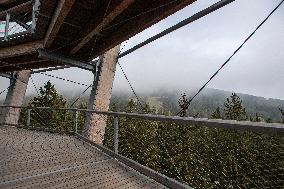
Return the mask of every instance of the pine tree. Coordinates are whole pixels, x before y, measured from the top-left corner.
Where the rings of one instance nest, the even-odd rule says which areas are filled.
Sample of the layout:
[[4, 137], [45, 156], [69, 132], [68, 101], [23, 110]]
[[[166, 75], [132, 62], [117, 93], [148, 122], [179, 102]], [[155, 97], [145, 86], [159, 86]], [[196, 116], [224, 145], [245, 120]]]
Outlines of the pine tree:
[[283, 125], [284, 123], [284, 110], [281, 108], [279, 108], [280, 114], [281, 112], [282, 120]]
[[265, 120], [267, 123], [272, 123], [272, 119], [270, 118], [269, 118]]
[[187, 115], [187, 112], [190, 105], [190, 101], [187, 97], [186, 94], [182, 94], [181, 98], [178, 100], [178, 103], [181, 110], [180, 109], [179, 116], [184, 117]]
[[[64, 132], [70, 131], [73, 129], [72, 126], [72, 113], [69, 111], [65, 110], [43, 109], [36, 109], [36, 107], [40, 107], [61, 108], [66, 108], [66, 100], [63, 96], [58, 94], [56, 90], [54, 84], [53, 86], [49, 80], [44, 86], [45, 87], [40, 87], [38, 96], [31, 99], [27, 106], [28, 107], [32, 107], [33, 109], [31, 112], [31, 125], [35, 127], [42, 127], [57, 130]], [[26, 112], [21, 113], [24, 115], [25, 113]]]
[[255, 118], [255, 122], [261, 122], [260, 115], [259, 117], [258, 113], [256, 113]]
[[232, 93], [232, 94], [229, 99], [228, 97], [225, 104], [224, 103], [225, 109], [224, 108], [225, 117], [226, 119], [235, 120], [246, 120], [247, 118], [246, 111], [242, 104], [242, 100], [240, 98], [236, 93]]
[[33, 98], [28, 104], [28, 106], [33, 107], [43, 107], [60, 108], [65, 108], [66, 106], [66, 100], [61, 94], [60, 96], [56, 90], [54, 84], [53, 86], [49, 80], [44, 86], [45, 87], [40, 87], [38, 96]]
[[136, 102], [132, 99], [130, 99], [127, 106], [127, 112], [131, 113], [136, 112], [137, 112], [138, 107]]
[[220, 109], [218, 106], [212, 114], [211, 117], [213, 119], [222, 119], [222, 115], [221, 114]]

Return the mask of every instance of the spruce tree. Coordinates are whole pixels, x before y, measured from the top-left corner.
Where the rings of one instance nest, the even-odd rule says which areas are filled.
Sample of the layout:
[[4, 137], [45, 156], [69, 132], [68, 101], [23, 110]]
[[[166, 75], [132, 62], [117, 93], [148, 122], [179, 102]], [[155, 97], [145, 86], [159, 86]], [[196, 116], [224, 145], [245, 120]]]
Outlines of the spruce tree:
[[[43, 109], [36, 109], [36, 107], [40, 107], [61, 108], [66, 108], [67, 101], [66, 100], [62, 95], [59, 95], [55, 88], [55, 86], [49, 81], [42, 87], [40, 87], [38, 96], [37, 96], [30, 100], [30, 101], [27, 106], [30, 107], [34, 108], [31, 112], [31, 125], [35, 127], [42, 127], [57, 130], [64, 132], [67, 132], [72, 130], [72, 113], [69, 111], [65, 110]], [[26, 113], [24, 112], [21, 114], [23, 115]]]
[[222, 119], [222, 115], [221, 114], [220, 109], [218, 106], [212, 114], [211, 117], [213, 119]]
[[43, 86], [45, 87], [40, 87], [38, 96], [33, 98], [28, 104], [28, 106], [33, 107], [43, 107], [60, 108], [65, 108], [66, 106], [66, 99], [61, 95], [59, 95], [55, 88], [55, 86], [49, 81]]
[[229, 99], [228, 97], [225, 104], [224, 103], [225, 108], [224, 111], [225, 117], [226, 119], [235, 120], [246, 120], [247, 118], [246, 111], [242, 104], [242, 100], [240, 98], [236, 93], [232, 93], [232, 94]]
[[130, 99], [127, 105], [127, 112], [132, 113], [137, 112], [138, 108], [137, 103], [133, 100], [135, 99]]
[[255, 122], [261, 122], [260, 115], [259, 117], [258, 113], [256, 113], [255, 118]]
[[271, 118], [267, 118], [265, 121], [268, 123], [272, 123], [272, 119]]
[[178, 103], [181, 110], [180, 109], [179, 116], [184, 117], [188, 114], [187, 113], [190, 103], [190, 101], [187, 97], [186, 94], [182, 94], [181, 98], [178, 100]]
[[280, 114], [281, 112], [282, 120], [283, 125], [284, 123], [284, 110], [281, 108], [279, 108]]

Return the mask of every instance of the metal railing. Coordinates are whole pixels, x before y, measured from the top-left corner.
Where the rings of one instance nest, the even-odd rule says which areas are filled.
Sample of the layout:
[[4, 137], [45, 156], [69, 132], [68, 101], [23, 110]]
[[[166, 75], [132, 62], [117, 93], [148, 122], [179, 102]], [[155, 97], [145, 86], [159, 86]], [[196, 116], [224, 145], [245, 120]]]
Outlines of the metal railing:
[[[127, 163], [135, 167], [136, 163], [129, 161], [131, 159], [158, 172], [197, 188], [279, 188], [283, 187], [283, 169], [284, 163], [283, 158], [284, 142], [283, 137], [284, 125], [279, 123], [268, 123], [243, 121], [206, 119], [186, 117], [175, 117], [159, 115], [141, 114], [117, 112], [109, 112], [81, 109], [77, 109], [38, 107], [33, 108], [27, 107], [14, 107], [0, 106], [0, 112], [7, 115], [7, 109], [10, 109], [10, 115], [5, 117], [8, 121], [22, 127], [28, 127], [32, 129], [36, 129], [75, 134], [78, 137], [97, 146], [102, 150], [111, 155], [120, 158]], [[92, 118], [91, 122], [96, 128], [93, 130], [88, 130], [85, 126], [85, 119], [88, 113]], [[20, 118], [16, 120], [17, 111]], [[129, 159], [125, 161], [124, 156]], [[91, 139], [96, 142], [88, 140]]]

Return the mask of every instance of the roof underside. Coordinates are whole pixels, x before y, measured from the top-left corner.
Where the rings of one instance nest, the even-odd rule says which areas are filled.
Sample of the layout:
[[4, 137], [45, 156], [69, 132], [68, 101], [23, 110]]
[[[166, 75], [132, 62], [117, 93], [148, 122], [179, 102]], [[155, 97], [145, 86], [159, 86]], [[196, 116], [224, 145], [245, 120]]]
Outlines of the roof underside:
[[[43, 47], [53, 52], [79, 60], [84, 61], [89, 61], [133, 36], [188, 5], [195, 1], [195, 0], [124, 0], [99, 1], [85, 0], [73, 0], [67, 1], [61, 0], [57, 1], [53, 0], [40, 0], [40, 2], [36, 31], [34, 34], [27, 33], [19, 38], [14, 38], [8, 41], [2, 41], [0, 44], [0, 60], [9, 64], [0, 64], [0, 71], [12, 71], [24, 69], [32, 69], [62, 65], [61, 63], [39, 59], [37, 53], [37, 48]], [[14, 1], [7, 1], [1, 4], [0, 8], [6, 10], [16, 5]], [[4, 14], [0, 15], [1, 22], [5, 20]], [[15, 11], [16, 16], [25, 13], [23, 12]], [[17, 1], [18, 5], [24, 1]], [[43, 45], [33, 44], [36, 42], [40, 43]], [[55, 15], [59, 16], [54, 21]], [[32, 11], [32, 5], [28, 7]], [[35, 46], [36, 48], [30, 48]], [[17, 64], [13, 66], [11, 64]]]

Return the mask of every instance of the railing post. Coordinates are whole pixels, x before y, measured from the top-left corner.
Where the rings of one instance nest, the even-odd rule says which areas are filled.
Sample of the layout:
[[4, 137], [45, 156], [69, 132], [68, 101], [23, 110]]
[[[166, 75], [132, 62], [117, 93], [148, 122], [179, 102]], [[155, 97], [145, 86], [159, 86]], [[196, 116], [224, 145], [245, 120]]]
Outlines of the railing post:
[[114, 152], [117, 153], [118, 153], [119, 138], [118, 133], [119, 135], [118, 131], [119, 133], [118, 117], [116, 116], [114, 119]]
[[31, 110], [33, 109], [27, 109], [27, 125], [25, 126], [29, 127], [30, 126], [31, 114]]
[[9, 29], [10, 15], [10, 13], [7, 13], [6, 16], [5, 30], [4, 39], [6, 41], [8, 41]]
[[78, 112], [76, 108], [74, 111], [73, 109], [73, 114], [74, 112], [73, 116], [74, 114], [73, 121], [75, 133], [79, 132], [78, 131]]

